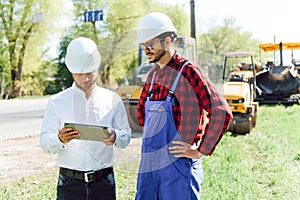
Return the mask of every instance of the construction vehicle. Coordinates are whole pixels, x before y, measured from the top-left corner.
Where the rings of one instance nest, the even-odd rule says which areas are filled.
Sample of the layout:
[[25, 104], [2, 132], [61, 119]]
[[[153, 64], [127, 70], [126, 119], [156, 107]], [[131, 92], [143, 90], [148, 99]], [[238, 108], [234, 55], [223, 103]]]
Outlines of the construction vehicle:
[[223, 70], [223, 74], [222, 78], [223, 82], [224, 96], [232, 110], [233, 119], [229, 126], [228, 130], [234, 134], [245, 134], [250, 133], [252, 129], [256, 126], [258, 106], [258, 102], [254, 102], [256, 82], [255, 79], [256, 74], [252, 54], [248, 52], [229, 52], [225, 54], [225, 58]]
[[[293, 59], [293, 50], [300, 49], [300, 43], [281, 43], [277, 44], [259, 44], [260, 49], [266, 52], [273, 52], [280, 51], [280, 62], [278, 66], [273, 63], [268, 63], [262, 66], [260, 70], [256, 76], [256, 96], [255, 101], [261, 104], [283, 104], [285, 105], [300, 104], [300, 74], [299, 76], [300, 69], [300, 65], [299, 60]], [[283, 65], [283, 50], [292, 50], [292, 60], [291, 64], [287, 65]]]
[[[121, 97], [125, 106], [127, 113], [130, 126], [133, 132], [140, 132], [141, 128], [138, 122], [137, 111], [137, 105], [139, 101], [142, 90], [147, 77], [148, 73], [154, 65], [142, 60], [148, 60], [143, 55], [140, 48], [139, 55], [139, 59], [142, 64], [139, 65], [136, 74], [135, 80], [133, 85], [121, 86], [118, 88], [117, 92]], [[195, 63], [196, 63], [196, 44], [195, 39], [187, 36], [178, 36], [174, 43], [174, 47], [177, 53]]]

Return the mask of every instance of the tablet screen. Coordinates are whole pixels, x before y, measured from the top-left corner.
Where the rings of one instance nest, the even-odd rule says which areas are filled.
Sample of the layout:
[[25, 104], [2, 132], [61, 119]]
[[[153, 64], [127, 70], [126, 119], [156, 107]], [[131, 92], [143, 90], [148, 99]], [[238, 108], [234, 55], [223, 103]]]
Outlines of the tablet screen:
[[108, 138], [110, 134], [109, 133], [107, 127], [92, 125], [83, 124], [71, 123], [65, 123], [64, 126], [66, 128], [71, 128], [74, 130], [78, 130], [80, 137], [79, 139], [84, 140], [100, 141], [105, 138]]

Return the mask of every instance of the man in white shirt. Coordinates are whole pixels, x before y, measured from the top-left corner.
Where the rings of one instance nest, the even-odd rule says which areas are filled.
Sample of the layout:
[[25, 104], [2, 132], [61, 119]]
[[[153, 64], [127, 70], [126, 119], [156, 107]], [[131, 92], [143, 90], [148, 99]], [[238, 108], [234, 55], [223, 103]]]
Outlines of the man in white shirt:
[[[57, 164], [60, 169], [57, 188], [57, 199], [72, 200], [100, 199], [107, 200], [111, 200], [116, 199], [115, 182], [113, 168], [113, 147], [125, 148], [129, 144], [131, 136], [131, 130], [129, 126], [126, 111], [121, 99], [118, 94], [114, 92], [96, 85], [96, 81], [98, 76], [98, 70], [101, 60], [101, 56], [95, 43], [88, 38], [80, 37], [70, 42], [67, 48], [66, 60], [66, 64], [73, 77], [74, 81], [73, 85], [69, 88], [52, 96], [49, 100], [45, 113], [41, 129], [40, 142], [41, 147], [45, 152], [58, 154]], [[80, 134], [71, 128], [64, 128], [64, 123], [74, 123], [107, 127], [111, 135], [101, 141], [79, 140]]]

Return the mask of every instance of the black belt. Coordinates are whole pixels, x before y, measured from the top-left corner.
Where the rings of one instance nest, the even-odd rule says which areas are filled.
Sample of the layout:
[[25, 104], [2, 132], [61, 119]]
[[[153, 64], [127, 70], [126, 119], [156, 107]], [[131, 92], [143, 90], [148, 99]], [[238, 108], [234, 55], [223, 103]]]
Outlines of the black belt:
[[106, 176], [112, 172], [113, 172], [113, 168], [111, 167], [110, 167], [95, 171], [88, 171], [86, 172], [74, 170], [69, 169], [60, 167], [60, 174], [70, 177], [87, 182], [91, 182], [99, 180]]

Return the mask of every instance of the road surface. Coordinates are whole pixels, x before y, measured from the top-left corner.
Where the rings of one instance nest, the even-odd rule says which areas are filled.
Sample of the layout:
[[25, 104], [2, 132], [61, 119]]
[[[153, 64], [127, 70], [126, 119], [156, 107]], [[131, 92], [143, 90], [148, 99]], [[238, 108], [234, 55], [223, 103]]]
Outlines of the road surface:
[[[42, 122], [43, 114], [49, 99], [45, 98], [40, 99], [22, 100], [0, 100], [0, 178], [0, 182], [15, 180], [28, 176], [41, 176], [41, 175], [57, 173], [56, 159], [57, 155], [49, 154], [45, 153], [39, 146], [39, 130]], [[122, 169], [121, 164], [139, 160], [140, 156], [141, 137], [141, 133], [132, 133], [132, 139], [129, 145], [124, 149], [115, 148], [115, 162], [114, 167], [117, 169]], [[137, 169], [131, 169], [133, 170], [137, 172]]]
[[39, 134], [39, 130], [41, 126], [44, 111], [46, 107], [47, 101], [48, 103], [48, 98], [38, 98], [40, 99], [22, 100], [0, 100], [0, 140], [12, 139], [21, 138], [32, 136], [36, 136]]

